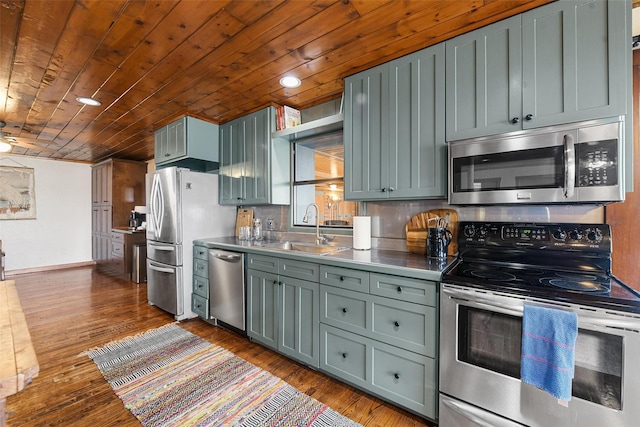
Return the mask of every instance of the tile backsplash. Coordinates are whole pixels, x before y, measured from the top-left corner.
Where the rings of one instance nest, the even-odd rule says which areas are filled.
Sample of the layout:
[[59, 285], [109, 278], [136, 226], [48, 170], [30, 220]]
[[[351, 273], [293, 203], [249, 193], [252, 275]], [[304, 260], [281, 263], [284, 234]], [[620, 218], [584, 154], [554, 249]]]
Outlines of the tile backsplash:
[[[405, 232], [405, 225], [413, 215], [433, 209], [444, 208], [452, 208], [456, 210], [461, 221], [495, 221], [518, 222], [538, 222], [542, 223], [555, 222], [600, 223], [604, 222], [604, 207], [594, 205], [558, 205], [494, 206], [451, 206], [444, 200], [418, 200], [414, 201], [397, 201], [367, 202], [362, 214], [372, 217], [372, 248], [406, 251]], [[267, 219], [273, 219], [275, 230], [280, 233], [291, 232], [289, 213], [289, 206], [254, 206], [254, 216], [261, 219], [264, 225]], [[343, 244], [349, 244], [351, 240], [350, 235], [336, 237]], [[333, 235], [330, 231], [324, 230], [325, 234]], [[315, 231], [309, 230], [309, 234]]]

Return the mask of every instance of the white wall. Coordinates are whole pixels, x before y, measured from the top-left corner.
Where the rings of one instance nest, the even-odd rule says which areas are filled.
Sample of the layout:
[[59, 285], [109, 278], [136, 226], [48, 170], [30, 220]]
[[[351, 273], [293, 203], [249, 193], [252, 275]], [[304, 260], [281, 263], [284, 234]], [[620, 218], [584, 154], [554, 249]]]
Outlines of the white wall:
[[91, 165], [80, 163], [40, 159], [33, 157], [4, 155], [0, 157], [0, 165], [16, 167], [20, 165], [34, 169], [35, 179], [36, 220], [0, 220], [0, 238], [5, 255], [5, 268], [8, 274], [13, 270], [18, 270], [78, 263], [91, 262]]

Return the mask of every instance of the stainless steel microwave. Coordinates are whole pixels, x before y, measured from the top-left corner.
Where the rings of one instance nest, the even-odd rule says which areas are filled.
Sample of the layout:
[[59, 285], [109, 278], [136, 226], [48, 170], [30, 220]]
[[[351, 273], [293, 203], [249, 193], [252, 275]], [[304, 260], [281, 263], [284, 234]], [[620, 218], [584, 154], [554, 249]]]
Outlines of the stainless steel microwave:
[[597, 120], [516, 132], [502, 135], [449, 142], [449, 203], [455, 205], [529, 204], [583, 203], [605, 203], [624, 200], [624, 172], [623, 168], [624, 116], [607, 119]]

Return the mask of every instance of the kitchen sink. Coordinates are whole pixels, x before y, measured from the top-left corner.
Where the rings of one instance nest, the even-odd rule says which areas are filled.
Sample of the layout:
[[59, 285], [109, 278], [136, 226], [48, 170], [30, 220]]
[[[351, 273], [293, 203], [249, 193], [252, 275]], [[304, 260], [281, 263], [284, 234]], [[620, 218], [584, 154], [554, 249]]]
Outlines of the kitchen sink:
[[320, 254], [326, 254], [348, 249], [350, 248], [346, 247], [329, 245], [318, 245], [310, 243], [294, 242], [287, 241], [283, 242], [280, 242], [262, 245], [264, 249], [270, 249], [286, 251], [293, 251]]

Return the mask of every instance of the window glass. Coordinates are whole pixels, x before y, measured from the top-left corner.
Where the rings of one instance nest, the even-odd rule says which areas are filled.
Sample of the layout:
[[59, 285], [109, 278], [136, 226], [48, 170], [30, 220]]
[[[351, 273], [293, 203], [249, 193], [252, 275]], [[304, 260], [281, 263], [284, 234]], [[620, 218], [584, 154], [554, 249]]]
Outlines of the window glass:
[[[298, 141], [294, 144], [293, 225], [298, 226], [315, 226], [317, 221], [324, 227], [351, 228], [353, 216], [357, 215], [359, 206], [357, 202], [344, 201], [344, 150], [342, 132], [338, 132]], [[317, 204], [319, 213], [317, 219], [315, 209], [310, 209], [307, 222], [303, 221], [308, 207], [313, 203]]]

